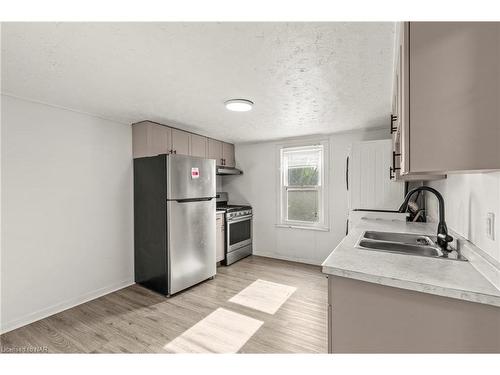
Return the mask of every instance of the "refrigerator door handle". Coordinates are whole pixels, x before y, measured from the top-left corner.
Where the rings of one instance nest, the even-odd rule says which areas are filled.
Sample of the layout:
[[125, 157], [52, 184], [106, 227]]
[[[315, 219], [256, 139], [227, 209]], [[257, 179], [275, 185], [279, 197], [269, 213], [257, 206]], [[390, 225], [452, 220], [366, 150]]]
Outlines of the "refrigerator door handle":
[[346, 176], [345, 174], [346, 182], [346, 190], [349, 190], [349, 156], [347, 156], [346, 161]]
[[170, 201], [175, 201], [179, 203], [199, 202], [202, 201], [209, 201], [215, 198], [213, 197], [204, 197], [202, 198], [196, 198], [180, 199], [172, 200]]

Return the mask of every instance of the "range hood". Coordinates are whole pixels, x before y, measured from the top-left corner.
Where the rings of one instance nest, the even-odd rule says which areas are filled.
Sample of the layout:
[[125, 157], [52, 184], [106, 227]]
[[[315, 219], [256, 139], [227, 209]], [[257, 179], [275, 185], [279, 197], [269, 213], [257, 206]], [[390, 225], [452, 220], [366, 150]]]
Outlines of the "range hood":
[[242, 171], [236, 168], [223, 166], [217, 166], [216, 169], [216, 174], [219, 175], [239, 175], [243, 173]]

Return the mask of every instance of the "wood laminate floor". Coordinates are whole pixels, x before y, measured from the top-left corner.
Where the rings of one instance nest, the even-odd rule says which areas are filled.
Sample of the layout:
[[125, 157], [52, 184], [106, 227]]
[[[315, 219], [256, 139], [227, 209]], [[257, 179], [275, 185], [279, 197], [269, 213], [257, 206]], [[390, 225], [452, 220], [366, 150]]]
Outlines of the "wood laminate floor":
[[[50, 353], [114, 353], [118, 352], [147, 353], [167, 353], [169, 343], [220, 308], [263, 322], [253, 335], [239, 349], [239, 353], [327, 353], [327, 280], [318, 267], [261, 257], [251, 256], [228, 267], [219, 267], [215, 278], [193, 287], [170, 298], [166, 298], [138, 285], [131, 286], [12, 331], [0, 336], [2, 349], [5, 353], [14, 347], [46, 347]], [[262, 280], [285, 285], [296, 289], [273, 315], [228, 301], [257, 280]]]

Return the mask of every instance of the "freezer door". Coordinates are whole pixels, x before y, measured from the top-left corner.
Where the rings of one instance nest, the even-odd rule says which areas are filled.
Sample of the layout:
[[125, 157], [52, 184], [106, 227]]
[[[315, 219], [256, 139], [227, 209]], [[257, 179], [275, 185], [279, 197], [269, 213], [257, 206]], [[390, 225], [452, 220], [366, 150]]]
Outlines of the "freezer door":
[[215, 160], [174, 154], [167, 156], [167, 199], [172, 200], [189, 199], [209, 197], [215, 197], [216, 193], [215, 166]]
[[199, 201], [167, 201], [167, 208], [169, 287], [169, 294], [173, 294], [214, 276], [216, 272], [216, 205], [215, 198], [209, 200]]

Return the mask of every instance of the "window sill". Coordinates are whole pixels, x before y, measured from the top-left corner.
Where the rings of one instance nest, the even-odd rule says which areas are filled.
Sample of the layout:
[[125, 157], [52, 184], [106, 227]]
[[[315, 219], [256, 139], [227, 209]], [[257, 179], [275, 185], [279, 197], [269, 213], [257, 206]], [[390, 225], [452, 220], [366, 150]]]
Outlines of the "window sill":
[[275, 224], [276, 227], [281, 228], [296, 229], [305, 230], [320, 231], [327, 232], [330, 230], [328, 226], [303, 226], [291, 224]]

